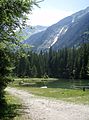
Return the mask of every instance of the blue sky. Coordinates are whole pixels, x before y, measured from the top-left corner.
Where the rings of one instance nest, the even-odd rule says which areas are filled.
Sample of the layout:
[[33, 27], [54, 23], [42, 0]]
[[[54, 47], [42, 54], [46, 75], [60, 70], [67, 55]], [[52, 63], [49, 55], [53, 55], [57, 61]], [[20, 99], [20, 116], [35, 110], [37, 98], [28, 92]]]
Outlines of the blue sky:
[[29, 20], [30, 18], [29, 24], [34, 25], [38, 25], [49, 26], [57, 22], [63, 18], [72, 14], [83, 9], [84, 9], [89, 6], [89, 0], [44, 0], [44, 1], [39, 4], [39, 5], [41, 8], [34, 7], [33, 12], [32, 10], [32, 15], [29, 15]]

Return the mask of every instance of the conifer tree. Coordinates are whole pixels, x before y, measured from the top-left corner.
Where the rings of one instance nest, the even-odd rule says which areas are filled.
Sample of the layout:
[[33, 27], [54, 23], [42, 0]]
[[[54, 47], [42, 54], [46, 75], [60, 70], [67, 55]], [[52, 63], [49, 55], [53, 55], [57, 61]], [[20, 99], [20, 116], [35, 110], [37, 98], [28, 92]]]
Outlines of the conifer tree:
[[2, 105], [4, 100], [3, 101], [4, 97], [4, 89], [7, 85], [8, 81], [9, 83], [9, 79], [8, 77], [11, 70], [11, 66], [12, 60], [13, 52], [16, 47], [16, 45], [19, 45], [19, 47], [21, 43], [19, 43], [19, 41], [16, 35], [15, 34], [16, 29], [19, 28], [20, 28], [25, 24], [26, 20], [26, 14], [31, 13], [32, 8], [34, 4], [37, 4], [35, 0], [35, 2], [32, 0], [0, 0], [0, 109]]
[[35, 65], [32, 67], [31, 74], [32, 77], [37, 77], [37, 69]]

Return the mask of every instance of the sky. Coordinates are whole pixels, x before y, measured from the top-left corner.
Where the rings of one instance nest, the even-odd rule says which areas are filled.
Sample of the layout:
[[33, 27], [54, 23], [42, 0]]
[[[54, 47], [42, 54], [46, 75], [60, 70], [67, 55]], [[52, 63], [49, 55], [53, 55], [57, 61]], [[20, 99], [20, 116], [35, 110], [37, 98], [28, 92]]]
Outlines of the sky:
[[49, 26], [56, 23], [65, 17], [66, 17], [74, 13], [84, 9], [89, 6], [89, 0], [44, 0], [43, 2], [39, 3], [40, 8], [39, 8], [35, 6], [34, 7], [32, 11], [32, 14], [28, 15], [29, 20], [28, 21], [27, 23], [34, 26], [36, 25]]

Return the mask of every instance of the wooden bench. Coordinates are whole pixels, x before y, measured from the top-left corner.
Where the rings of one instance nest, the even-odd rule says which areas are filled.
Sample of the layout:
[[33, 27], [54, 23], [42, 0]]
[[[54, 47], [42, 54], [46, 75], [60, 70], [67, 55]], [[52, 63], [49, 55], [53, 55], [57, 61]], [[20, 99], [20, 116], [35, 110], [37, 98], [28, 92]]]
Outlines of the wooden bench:
[[89, 86], [74, 86], [74, 88], [79, 88], [83, 90], [84, 91], [86, 90], [84, 89], [89, 89]]

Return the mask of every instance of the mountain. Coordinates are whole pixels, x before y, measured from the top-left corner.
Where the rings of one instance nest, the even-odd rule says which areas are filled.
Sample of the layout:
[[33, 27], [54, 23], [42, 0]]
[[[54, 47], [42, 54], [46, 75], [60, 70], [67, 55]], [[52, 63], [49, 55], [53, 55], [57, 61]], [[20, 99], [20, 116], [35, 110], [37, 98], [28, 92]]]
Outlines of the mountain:
[[43, 51], [47, 51], [51, 47], [55, 50], [56, 50], [66, 47], [78, 46], [80, 44], [84, 42], [89, 42], [89, 38], [87, 41], [84, 41], [82, 37], [85, 32], [86, 34], [89, 29], [89, 7], [76, 13], [61, 20], [57, 23], [49, 27], [44, 31], [37, 33], [31, 36], [23, 42], [29, 44], [33, 46], [33, 50], [37, 51], [38, 52], [42, 50]]
[[19, 36], [23, 37], [25, 39], [29, 38], [30, 36], [39, 32], [46, 30], [48, 28], [45, 26], [39, 26], [41, 25], [33, 26], [28, 25], [26, 26], [20, 31], [19, 32]]

